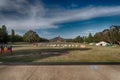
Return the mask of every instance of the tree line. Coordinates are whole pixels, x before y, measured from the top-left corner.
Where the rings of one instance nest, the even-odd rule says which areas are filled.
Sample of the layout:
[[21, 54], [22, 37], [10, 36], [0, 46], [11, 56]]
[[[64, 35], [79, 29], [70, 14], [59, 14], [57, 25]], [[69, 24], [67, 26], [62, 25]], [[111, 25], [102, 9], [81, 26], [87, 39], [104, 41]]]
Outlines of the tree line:
[[105, 41], [111, 44], [119, 44], [120, 46], [120, 26], [118, 25], [113, 25], [108, 29], [106, 29], [101, 32], [96, 33], [94, 36], [94, 42]]
[[9, 42], [13, 43], [16, 42], [31, 42], [29, 43], [36, 42], [41, 42], [39, 41], [43, 42], [47, 42], [48, 40], [44, 38], [39, 37], [39, 36], [35, 31], [31, 30], [28, 31], [22, 36], [18, 34], [15, 34], [15, 30], [13, 29], [12, 29], [10, 34], [8, 34], [7, 27], [5, 25], [1, 25], [3, 26], [0, 28], [0, 44], [7, 44]]
[[85, 42], [90, 43], [95, 42], [96, 43], [102, 41], [109, 42], [107, 43], [114, 44], [119, 44], [120, 46], [120, 26], [118, 25], [112, 25], [112, 27], [111, 25], [109, 29], [105, 29], [101, 32], [98, 32], [94, 34], [96, 35], [92, 35], [90, 32], [88, 36], [84, 36], [82, 37], [78, 36], [75, 38], [67, 41], [76, 42]]
[[[104, 29], [102, 32], [98, 32], [93, 35], [92, 35], [90, 32], [88, 36], [84, 36], [80, 37], [82, 36], [77, 36], [76, 38], [72, 39], [66, 39], [67, 42], [76, 42], [81, 43], [85, 42], [89, 43], [96, 42], [105, 41], [111, 44], [119, 44], [120, 46], [120, 26], [118, 25], [112, 25], [109, 29]], [[15, 33], [14, 29], [11, 30], [11, 34], [8, 34], [7, 29], [5, 25], [1, 25], [3, 26], [0, 28], [0, 43], [4, 43], [6, 44], [8, 42], [13, 42], [11, 43], [18, 42], [31, 42], [29, 43], [38, 42], [49, 42], [49, 40], [44, 38], [41, 38], [35, 31], [31, 30], [28, 31], [22, 36], [18, 34], [15, 34]]]
[[23, 42], [23, 37], [17, 34], [15, 34], [15, 32], [12, 28], [11, 33], [12, 34], [8, 34], [8, 33], [7, 29], [5, 25], [2, 25], [1, 29], [0, 27], [0, 44], [4, 44], [2, 43], [6, 44], [8, 42], [13, 42], [11, 43], [18, 42]]

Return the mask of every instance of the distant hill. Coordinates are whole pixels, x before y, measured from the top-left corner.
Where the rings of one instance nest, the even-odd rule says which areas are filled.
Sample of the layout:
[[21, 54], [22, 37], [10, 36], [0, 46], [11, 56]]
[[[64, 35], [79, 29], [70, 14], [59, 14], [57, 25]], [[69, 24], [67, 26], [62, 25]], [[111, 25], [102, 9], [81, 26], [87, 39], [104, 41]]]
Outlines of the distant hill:
[[50, 39], [50, 42], [65, 42], [67, 41], [63, 38], [59, 36], [57, 37], [56, 37], [52, 39]]

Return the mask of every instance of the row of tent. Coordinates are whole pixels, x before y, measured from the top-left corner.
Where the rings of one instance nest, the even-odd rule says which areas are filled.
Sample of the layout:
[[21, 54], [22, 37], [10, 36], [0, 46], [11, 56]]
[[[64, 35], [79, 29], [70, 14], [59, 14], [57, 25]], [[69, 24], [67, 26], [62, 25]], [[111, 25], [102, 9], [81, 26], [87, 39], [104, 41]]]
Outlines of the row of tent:
[[78, 45], [76, 44], [40, 44], [40, 46], [51, 47], [78, 47]]

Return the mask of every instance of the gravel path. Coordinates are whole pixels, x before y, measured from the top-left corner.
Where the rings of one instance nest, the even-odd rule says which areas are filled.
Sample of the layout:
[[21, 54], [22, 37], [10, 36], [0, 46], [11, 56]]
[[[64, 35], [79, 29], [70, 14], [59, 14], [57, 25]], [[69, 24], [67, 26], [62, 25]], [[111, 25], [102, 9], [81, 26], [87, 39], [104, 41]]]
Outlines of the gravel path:
[[19, 65], [14, 66], [12, 65], [8, 66], [10, 65], [1, 65], [0, 68], [0, 80], [120, 80], [120, 65], [87, 65], [89, 66], [85, 65], [57, 65], [51, 66], [53, 65], [46, 65], [48, 66], [43, 65], [39, 66], [40, 65], [36, 66], [30, 65], [29, 66], [21, 65], [17, 66]]

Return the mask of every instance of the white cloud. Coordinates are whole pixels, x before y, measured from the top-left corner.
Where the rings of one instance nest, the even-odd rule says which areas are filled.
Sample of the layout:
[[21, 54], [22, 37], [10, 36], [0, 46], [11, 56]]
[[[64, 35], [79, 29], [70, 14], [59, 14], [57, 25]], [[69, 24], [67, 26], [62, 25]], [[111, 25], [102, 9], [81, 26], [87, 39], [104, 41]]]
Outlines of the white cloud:
[[9, 27], [8, 29], [22, 30], [25, 30], [34, 29], [32, 30], [37, 29], [41, 29], [54, 28], [58, 28], [58, 27], [52, 24], [40, 21], [41, 22], [34, 20], [30, 20], [32, 19], [28, 20], [23, 20], [11, 21], [7, 21], [2, 23]]
[[[52, 9], [45, 8], [43, 3], [41, 2], [36, 1], [35, 4], [31, 4], [26, 0], [17, 0], [13, 1], [9, 0], [1, 0], [0, 5], [0, 25], [4, 24], [8, 26], [6, 27], [9, 27], [9, 29], [23, 30], [34, 29], [43, 29], [54, 28], [58, 28], [58, 26], [54, 24], [61, 23], [62, 23], [66, 22], [80, 20], [78, 21], [91, 19], [93, 18], [106, 16], [119, 15], [120, 13], [120, 6], [114, 6], [98, 7], [93, 7], [95, 6], [83, 8], [70, 10], [71, 9], [63, 9], [59, 8], [55, 9], [56, 8]], [[19, 15], [20, 13], [23, 17], [11, 13], [11, 15], [6, 15], [2, 13], [2, 11], [3, 9], [9, 11], [16, 11]], [[46, 16], [47, 15], [49, 16]]]
[[50, 32], [46, 31], [42, 31], [42, 33], [46, 35], [47, 33], [47, 35], [52, 34]]
[[0, 7], [4, 6], [5, 4], [6, 6], [6, 1], [8, 0], [0, 0]]
[[24, 34], [24, 33], [19, 31], [15, 31], [16, 36], [17, 35], [19, 35], [23, 36]]
[[97, 17], [108, 16], [116, 15], [120, 14], [120, 6], [116, 6], [112, 7], [89, 7], [81, 9], [71, 10], [61, 11], [61, 13], [54, 13], [57, 14], [56, 18], [54, 18], [52, 19], [56, 22], [63, 22], [67, 21], [65, 22], [69, 21], [80, 20], [85, 20]]

